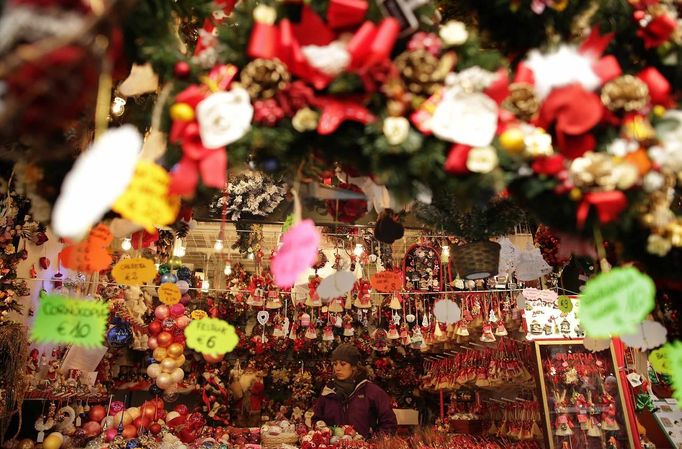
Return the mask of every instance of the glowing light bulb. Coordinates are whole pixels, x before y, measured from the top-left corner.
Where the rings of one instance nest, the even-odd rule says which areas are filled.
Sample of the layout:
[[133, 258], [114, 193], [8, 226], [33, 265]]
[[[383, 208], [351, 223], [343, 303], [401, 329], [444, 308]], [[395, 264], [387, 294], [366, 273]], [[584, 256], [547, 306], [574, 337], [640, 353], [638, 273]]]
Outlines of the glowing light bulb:
[[174, 256], [179, 258], [184, 257], [186, 253], [186, 249], [185, 247], [181, 245], [178, 245], [174, 247], [173, 254]]
[[121, 244], [121, 248], [125, 251], [129, 251], [132, 247], [131, 239], [129, 238], [124, 238]]
[[442, 248], [441, 259], [443, 261], [447, 261], [449, 258], [450, 253], [450, 249], [448, 245], [444, 245]]
[[208, 292], [209, 288], [209, 282], [207, 278], [206, 280], [202, 281], [202, 286], [201, 288], [202, 292]]
[[221, 252], [222, 251], [224, 247], [223, 242], [221, 239], [217, 239], [215, 242], [214, 247], [214, 251], [219, 252]]
[[120, 97], [115, 97], [111, 106], [111, 114], [116, 117], [120, 117], [124, 114], [125, 110], [126, 101], [124, 98]]
[[224, 269], [224, 273], [226, 276], [230, 276], [232, 273], [232, 267], [230, 262], [227, 262], [225, 265]]
[[364, 248], [362, 244], [358, 243], [359, 244], [356, 244], [354, 249], [353, 252], [355, 256], [360, 257], [364, 252]]

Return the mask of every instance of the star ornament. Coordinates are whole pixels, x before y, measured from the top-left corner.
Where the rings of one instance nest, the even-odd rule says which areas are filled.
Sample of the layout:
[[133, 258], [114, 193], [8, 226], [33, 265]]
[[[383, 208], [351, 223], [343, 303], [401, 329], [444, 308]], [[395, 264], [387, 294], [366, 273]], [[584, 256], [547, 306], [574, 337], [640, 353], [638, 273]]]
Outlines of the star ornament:
[[348, 100], [338, 100], [327, 97], [318, 100], [317, 105], [322, 110], [317, 129], [318, 133], [322, 135], [329, 135], [335, 132], [342, 123], [349, 120], [361, 123], [365, 125], [375, 121], [376, 117], [366, 108], [356, 101]]

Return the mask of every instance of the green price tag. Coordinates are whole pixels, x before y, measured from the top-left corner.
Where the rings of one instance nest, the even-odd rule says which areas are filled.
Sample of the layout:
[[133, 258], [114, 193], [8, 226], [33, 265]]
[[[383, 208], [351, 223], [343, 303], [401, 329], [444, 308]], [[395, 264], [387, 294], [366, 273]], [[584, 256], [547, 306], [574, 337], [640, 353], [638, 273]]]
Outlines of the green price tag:
[[282, 226], [282, 233], [286, 232], [293, 224], [294, 219], [294, 215], [293, 214], [289, 214], [286, 218]]
[[77, 299], [73, 299], [52, 295], [46, 295], [40, 299], [40, 305], [31, 332], [31, 339], [37, 343], [69, 344], [86, 347], [98, 347], [103, 346], [105, 332], [109, 315], [109, 308], [107, 304], [99, 301], [92, 301]]
[[569, 313], [573, 310], [573, 303], [570, 297], [566, 296], [559, 296], [557, 300], [557, 305], [559, 310], [564, 313], [568, 314]]
[[671, 379], [673, 390], [674, 390], [673, 395], [678, 402], [678, 404], [682, 403], [682, 341], [676, 341], [667, 343], [664, 347], [666, 350], [666, 355], [670, 372]]
[[655, 350], [650, 353], [648, 359], [651, 366], [656, 372], [661, 374], [670, 375], [671, 373], [671, 367], [669, 361], [668, 355], [669, 345], [666, 345]]
[[616, 268], [609, 272], [600, 274], [586, 283], [581, 296], [580, 309], [580, 322], [586, 333], [594, 337], [603, 337], [635, 334], [636, 326], [650, 313], [654, 306], [655, 286], [651, 278], [632, 267], [624, 268]]
[[194, 320], [185, 329], [185, 334], [187, 346], [203, 354], [214, 356], [221, 355], [232, 351], [236, 346], [239, 340], [234, 327], [226, 322], [222, 320], [214, 318], [205, 318], [198, 320]]

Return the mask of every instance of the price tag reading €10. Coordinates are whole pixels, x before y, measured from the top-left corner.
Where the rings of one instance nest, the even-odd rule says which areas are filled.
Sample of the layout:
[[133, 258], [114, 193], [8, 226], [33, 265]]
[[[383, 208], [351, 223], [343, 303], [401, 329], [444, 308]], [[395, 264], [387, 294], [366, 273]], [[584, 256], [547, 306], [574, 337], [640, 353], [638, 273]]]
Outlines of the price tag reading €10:
[[124, 217], [144, 227], [148, 232], [152, 232], [156, 226], [162, 226], [172, 223], [176, 218], [180, 205], [180, 199], [176, 196], [169, 196], [170, 176], [162, 167], [152, 162], [143, 160], [138, 162], [133, 178], [126, 190], [116, 201], [112, 208]]
[[570, 297], [566, 296], [559, 296], [557, 302], [558, 309], [562, 312], [566, 314], [570, 313], [573, 309], [573, 303]]
[[185, 334], [187, 345], [191, 348], [203, 354], [214, 356], [222, 355], [233, 350], [236, 346], [239, 340], [237, 335], [233, 326], [222, 320], [214, 318], [207, 318], [199, 320], [193, 320], [185, 330]]
[[585, 332], [593, 337], [604, 337], [636, 334], [636, 326], [644, 320], [654, 307], [655, 287], [654, 283], [650, 277], [640, 272], [634, 266], [624, 268], [616, 268], [607, 273], [603, 273], [588, 281], [582, 292], [580, 304], [580, 320]]
[[112, 274], [114, 279], [118, 284], [127, 285], [141, 285], [155, 278], [157, 271], [153, 261], [149, 259], [141, 258], [120, 260], [112, 269]]
[[37, 312], [35, 321], [31, 330], [31, 338], [35, 343], [69, 344], [86, 347], [98, 347], [103, 345], [109, 313], [108, 305], [104, 302], [73, 299], [51, 295], [46, 295], [40, 299], [40, 306]]
[[167, 305], [172, 305], [176, 304], [180, 302], [181, 296], [181, 292], [176, 284], [167, 282], [160, 285], [158, 289], [159, 301]]

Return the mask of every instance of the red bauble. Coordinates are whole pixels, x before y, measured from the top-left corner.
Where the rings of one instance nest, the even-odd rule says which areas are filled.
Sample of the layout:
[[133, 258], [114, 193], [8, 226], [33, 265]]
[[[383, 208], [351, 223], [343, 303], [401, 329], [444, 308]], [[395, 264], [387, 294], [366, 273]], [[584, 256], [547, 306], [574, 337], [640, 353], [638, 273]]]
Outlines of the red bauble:
[[165, 348], [171, 344], [173, 340], [173, 335], [168, 332], [165, 331], [160, 333], [157, 337], [158, 345]]
[[152, 423], [149, 428], [150, 432], [154, 435], [156, 435], [160, 433], [162, 429], [161, 425], [157, 423]]
[[181, 61], [177, 62], [174, 68], [174, 72], [176, 77], [181, 78], [185, 78], [189, 76], [191, 72], [191, 68], [189, 64], [185, 61]]
[[114, 427], [110, 428], [105, 431], [105, 440], [106, 442], [110, 442], [116, 437], [117, 433], [117, 429]]
[[221, 362], [224, 358], [224, 354], [220, 355], [214, 356], [208, 354], [204, 354], [203, 357], [205, 361], [211, 364], [212, 363], [216, 363]]
[[141, 416], [147, 417], [148, 419], [152, 420], [154, 419], [156, 414], [157, 414], [157, 410], [156, 406], [152, 403], [147, 403], [142, 406], [141, 411]]
[[106, 408], [101, 405], [96, 405], [92, 407], [91, 407], [88, 413], [88, 415], [91, 421], [101, 422], [105, 417], [106, 415]]
[[147, 428], [150, 426], [151, 422], [151, 418], [146, 416], [142, 415], [134, 419], [133, 424], [136, 429], [143, 428], [141, 427]]
[[149, 324], [148, 329], [149, 334], [154, 336], [159, 334], [162, 330], [162, 324], [158, 321], [154, 321]]
[[133, 438], [138, 435], [137, 434], [137, 429], [133, 424], [129, 424], [125, 426], [124, 426], [123, 430], [122, 435], [125, 439], [129, 439]]
[[186, 428], [181, 431], [180, 436], [179, 435], [180, 439], [183, 443], [190, 443], [196, 439], [196, 432], [193, 431], [187, 428]]
[[189, 414], [189, 410], [187, 406], [184, 404], [178, 404], [178, 405], [174, 407], [174, 411], [175, 411], [181, 415], [184, 416]]

